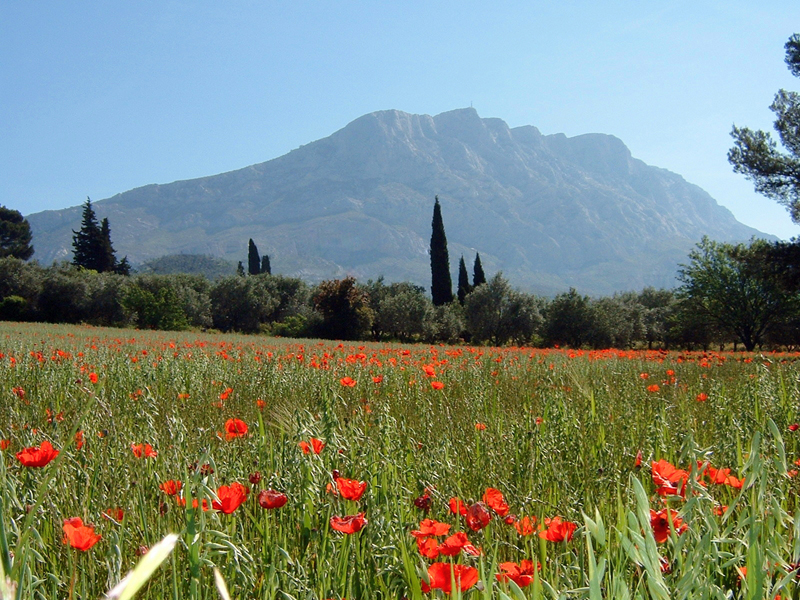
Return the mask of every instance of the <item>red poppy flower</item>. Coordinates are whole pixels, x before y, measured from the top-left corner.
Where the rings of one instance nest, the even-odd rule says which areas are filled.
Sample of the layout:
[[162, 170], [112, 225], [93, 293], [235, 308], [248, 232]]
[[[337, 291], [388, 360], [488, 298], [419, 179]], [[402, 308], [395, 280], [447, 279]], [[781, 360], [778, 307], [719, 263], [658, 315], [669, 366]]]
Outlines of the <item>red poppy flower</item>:
[[433, 536], [439, 536], [446, 535], [449, 531], [451, 526], [449, 524], [443, 523], [430, 519], [424, 519], [420, 524], [419, 530], [413, 530], [410, 534], [418, 538]]
[[684, 496], [689, 474], [686, 470], [678, 469], [666, 460], [662, 459], [657, 462], [651, 462], [652, 472], [652, 478], [654, 483], [657, 487], [657, 493], [662, 496], [675, 495], [679, 495]]
[[467, 511], [467, 506], [459, 499], [454, 497], [449, 499], [449, 506], [450, 510], [453, 514], [460, 515], [466, 515]]
[[428, 578], [430, 583], [421, 582], [422, 591], [427, 594], [432, 589], [441, 589], [445, 594], [450, 594], [452, 590], [452, 583], [455, 582], [456, 586], [463, 592], [474, 586], [478, 582], [479, 574], [476, 568], [458, 564], [452, 565], [440, 562], [434, 563], [428, 568]]
[[[186, 505], [186, 499], [182, 497], [176, 497], [176, 502], [178, 506], [185, 507]], [[204, 498], [202, 501], [202, 511], [208, 511], [209, 509], [207, 499]], [[200, 506], [197, 498], [192, 499], [192, 507], [196, 509]]]
[[341, 385], [345, 387], [355, 387], [357, 382], [350, 377], [344, 377], [340, 379], [340, 381]]
[[[497, 581], [504, 582], [510, 579], [516, 583], [519, 587], [525, 587], [532, 583], [534, 576], [534, 565], [531, 560], [525, 559], [519, 564], [512, 562], [505, 562], [498, 565], [503, 572], [496, 574]], [[541, 571], [541, 564], [537, 563], [535, 569]]]
[[734, 476], [730, 475], [730, 468], [716, 469], [708, 465], [706, 471], [712, 483], [719, 485], [727, 485], [736, 489], [741, 489], [743, 486], [743, 481]]
[[796, 423], [793, 423], [788, 427], [789, 431], [793, 432], [797, 431], [800, 427], [800, 424]]
[[377, 384], [381, 383], [383, 380], [383, 376], [376, 376], [374, 377], [373, 378], [373, 382]]
[[229, 486], [221, 486], [218, 490], [217, 495], [220, 501], [212, 501], [212, 508], [227, 514], [233, 513], [240, 505], [246, 501], [248, 492], [247, 488], [238, 482], [234, 482]]
[[308, 442], [302, 441], [298, 444], [304, 454], [308, 454], [312, 452], [315, 454], [320, 454], [323, 448], [325, 447], [325, 443], [320, 440], [315, 438], [310, 438], [310, 445]]
[[441, 554], [447, 556], [457, 556], [461, 551], [463, 549], [470, 554], [476, 555], [480, 553], [470, 542], [465, 532], [457, 532], [444, 540], [438, 549]]
[[155, 452], [150, 444], [131, 444], [131, 449], [133, 453], [136, 458], [155, 458], [158, 454], [156, 450]]
[[433, 365], [423, 365], [422, 368], [425, 373], [426, 377], [435, 377], [436, 375], [435, 369]]
[[443, 382], [437, 381], [432, 381], [431, 383], [431, 387], [435, 390], [440, 390], [444, 388], [445, 386]]
[[487, 426], [483, 423], [478, 422], [475, 424], [475, 428], [477, 431], [481, 431], [486, 430]]
[[578, 524], [562, 520], [559, 515], [551, 519], [545, 519], [545, 526], [548, 528], [538, 534], [540, 537], [549, 541], [553, 542], [570, 541]]
[[699, 402], [705, 402], [708, 398], [708, 394], [706, 393], [700, 393], [696, 396], [696, 400]]
[[649, 386], [648, 385], [647, 390], [648, 392], [655, 393], [660, 391], [660, 386], [657, 384], [653, 384]]
[[657, 543], [663, 543], [668, 539], [670, 532], [670, 527], [669, 523], [672, 522], [672, 526], [678, 536], [688, 528], [681, 518], [677, 516], [677, 512], [671, 509], [666, 508], [659, 511], [650, 510], [651, 520], [651, 524], [653, 531], [654, 537]]
[[122, 521], [124, 517], [124, 512], [122, 508], [117, 507], [115, 508], [110, 508], [103, 512], [103, 516], [109, 519], [114, 520], [118, 522]]
[[82, 519], [77, 517], [64, 520], [63, 528], [64, 537], [63, 542], [76, 549], [82, 551], [87, 551], [101, 539], [101, 536], [94, 533], [94, 527], [84, 525]]
[[239, 419], [228, 419], [225, 424], [226, 436], [226, 440], [230, 441], [232, 439], [246, 435], [248, 431], [248, 427], [246, 423]]
[[638, 449], [634, 462], [634, 468], [636, 469], [640, 469], [642, 464], [642, 453], [641, 448], [639, 451]]
[[535, 527], [537, 519], [534, 517], [524, 516], [519, 520], [514, 523], [514, 527], [520, 535], [525, 536], [533, 534], [535, 531]]
[[176, 496], [180, 491], [182, 487], [182, 482], [178, 480], [167, 480], [159, 485], [159, 487], [166, 495], [171, 496]]
[[505, 501], [502, 492], [494, 488], [487, 488], [483, 496], [483, 501], [501, 517], [507, 515], [509, 511], [509, 506]]
[[363, 495], [367, 487], [367, 482], [360, 482], [356, 480], [347, 479], [339, 476], [336, 480], [336, 485], [340, 495], [344, 498], [349, 500], [358, 501]]
[[330, 527], [335, 530], [347, 534], [352, 534], [361, 530], [368, 522], [364, 515], [366, 513], [357, 513], [359, 514], [342, 517], [335, 516], [330, 518]]
[[76, 445], [76, 449], [81, 450], [84, 445], [84, 435], [83, 431], [77, 431], [74, 438], [75, 440]]
[[16, 457], [23, 466], [37, 468], [45, 466], [59, 455], [59, 451], [54, 449], [50, 442], [45, 440], [39, 448], [35, 447], [28, 447], [17, 453]]
[[11, 443], [11, 439], [3, 439], [1, 440], [0, 441], [0, 451], [4, 451], [9, 447]]
[[262, 410], [266, 407], [266, 403], [265, 401], [261, 399], [257, 399], [256, 402], [257, 407], [261, 410]]
[[491, 515], [483, 502], [477, 502], [468, 507], [465, 516], [467, 526], [474, 531], [478, 531], [483, 528], [486, 527], [491, 519]]
[[431, 560], [435, 560], [439, 555], [439, 545], [437, 540], [432, 537], [420, 537], [416, 538], [418, 549], [421, 555]]
[[285, 505], [288, 501], [288, 497], [283, 493], [271, 489], [269, 490], [262, 490], [258, 496], [258, 502], [261, 507], [270, 510], [279, 508]]
[[92, 372], [89, 375], [89, 379], [92, 384], [96, 384], [98, 381], [98, 377], [96, 373]]

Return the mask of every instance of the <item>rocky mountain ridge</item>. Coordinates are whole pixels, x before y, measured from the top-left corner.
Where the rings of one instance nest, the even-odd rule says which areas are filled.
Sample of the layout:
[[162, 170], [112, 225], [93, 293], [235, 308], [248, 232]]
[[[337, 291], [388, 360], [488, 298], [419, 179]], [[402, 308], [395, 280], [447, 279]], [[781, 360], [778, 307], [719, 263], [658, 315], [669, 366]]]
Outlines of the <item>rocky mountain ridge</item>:
[[[753, 236], [770, 237], [740, 223], [704, 191], [678, 175], [635, 160], [621, 140], [608, 134], [543, 135], [533, 126], [510, 128], [501, 119], [479, 117], [475, 109], [459, 109], [434, 116], [409, 114], [393, 110], [372, 113], [359, 118], [337, 132], [273, 160], [223, 174], [167, 184], [143, 186], [94, 203], [99, 218], [108, 216], [118, 256], [127, 255], [133, 264], [167, 254], [213, 254], [229, 260], [246, 260], [248, 238], [253, 238], [262, 254], [270, 254], [273, 271], [314, 281], [351, 274], [361, 279], [383, 276], [390, 281], [408, 280], [430, 287], [428, 250], [434, 194], [440, 197], [454, 275], [461, 253], [469, 263], [478, 251], [488, 275], [500, 269], [517, 287], [550, 295], [574, 287], [589, 294], [609, 294], [616, 291], [673, 285], [677, 266], [704, 234], [721, 241], [745, 241]], [[42, 263], [71, 258], [71, 234], [80, 224], [80, 207], [29, 215], [37, 257]]]

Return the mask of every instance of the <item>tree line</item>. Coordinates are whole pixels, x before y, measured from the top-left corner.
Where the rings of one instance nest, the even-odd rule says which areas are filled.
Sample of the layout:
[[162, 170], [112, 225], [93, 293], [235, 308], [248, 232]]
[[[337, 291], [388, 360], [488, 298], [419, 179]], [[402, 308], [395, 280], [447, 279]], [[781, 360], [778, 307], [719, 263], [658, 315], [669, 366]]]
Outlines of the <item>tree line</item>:
[[[212, 282], [201, 275], [177, 275], [100, 273], [64, 262], [47, 267], [12, 257], [0, 258], [0, 319], [173, 330], [201, 329], [295, 337], [437, 343], [465, 341], [473, 344], [555, 346], [578, 348], [636, 347], [705, 349], [733, 343], [749, 346], [796, 345], [800, 339], [800, 310], [793, 294], [775, 286], [769, 295], [755, 283], [740, 303], [725, 295], [744, 280], [752, 281], [750, 262], [738, 262], [747, 246], [727, 246], [708, 241], [696, 251], [684, 275], [690, 284], [674, 290], [647, 288], [639, 292], [619, 293], [609, 297], [592, 298], [573, 289], [549, 299], [514, 289], [501, 272], [474, 287], [464, 298], [436, 306], [423, 288], [408, 282], [388, 283], [381, 279], [360, 283], [352, 277], [311, 285], [297, 278], [271, 274], [233, 275]], [[709, 278], [695, 278], [694, 269], [707, 270], [711, 261], [720, 272], [737, 275], [723, 282], [726, 292], [705, 289]], [[752, 311], [741, 308], [756, 301], [761, 302]], [[711, 297], [717, 303], [704, 304]]]

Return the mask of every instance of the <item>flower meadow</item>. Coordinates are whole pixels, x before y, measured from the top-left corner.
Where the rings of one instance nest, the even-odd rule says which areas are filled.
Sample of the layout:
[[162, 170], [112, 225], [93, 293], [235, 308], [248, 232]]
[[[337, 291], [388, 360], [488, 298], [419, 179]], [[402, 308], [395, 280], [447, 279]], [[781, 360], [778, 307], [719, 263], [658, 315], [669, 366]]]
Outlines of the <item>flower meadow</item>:
[[518, 600], [524, 598], [796, 598], [800, 587], [800, 424], [798, 355], [393, 345], [281, 340], [268, 338], [0, 323], [0, 596], [23, 598], [102, 598], [168, 534], [175, 545], [136, 596], [155, 599], [218, 598], [225, 587], [233, 598], [295, 599], [450, 598]]

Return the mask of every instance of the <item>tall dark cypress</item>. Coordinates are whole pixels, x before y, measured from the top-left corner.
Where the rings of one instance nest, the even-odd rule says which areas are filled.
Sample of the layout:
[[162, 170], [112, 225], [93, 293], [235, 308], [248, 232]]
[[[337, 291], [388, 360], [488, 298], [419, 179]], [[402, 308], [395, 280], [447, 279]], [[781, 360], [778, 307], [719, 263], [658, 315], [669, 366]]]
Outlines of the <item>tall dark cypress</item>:
[[486, 283], [486, 279], [480, 259], [479, 253], [476, 253], [476, 257], [474, 262], [473, 271], [473, 288]]
[[101, 243], [98, 254], [98, 272], [108, 272], [115, 271], [117, 266], [117, 262], [114, 249], [111, 240], [109, 223], [108, 218], [104, 218], [101, 223], [100, 235]]
[[457, 296], [459, 303], [463, 305], [466, 297], [472, 290], [472, 287], [469, 282], [469, 278], [466, 267], [463, 255], [462, 255], [459, 263]]
[[73, 264], [91, 270], [102, 271], [104, 251], [103, 236], [89, 197], [83, 207], [81, 228], [77, 232], [73, 230]]
[[264, 274], [271, 275], [271, 267], [269, 255], [264, 254], [261, 259], [261, 264], [260, 271]]
[[449, 268], [449, 257], [447, 247], [447, 242], [438, 197], [436, 195], [432, 223], [432, 233], [430, 245], [432, 284], [431, 291], [433, 304], [437, 306], [449, 303], [453, 301], [452, 286], [452, 281]]
[[250, 275], [258, 275], [261, 271], [261, 260], [256, 246], [253, 240], [249, 238], [248, 253], [248, 271]]

